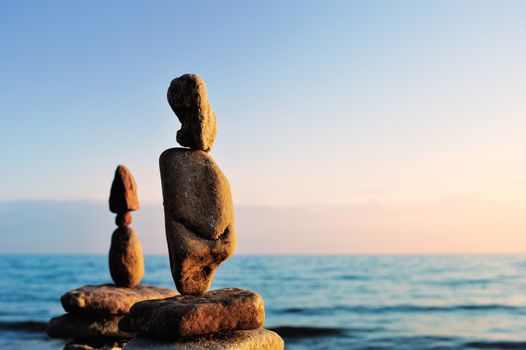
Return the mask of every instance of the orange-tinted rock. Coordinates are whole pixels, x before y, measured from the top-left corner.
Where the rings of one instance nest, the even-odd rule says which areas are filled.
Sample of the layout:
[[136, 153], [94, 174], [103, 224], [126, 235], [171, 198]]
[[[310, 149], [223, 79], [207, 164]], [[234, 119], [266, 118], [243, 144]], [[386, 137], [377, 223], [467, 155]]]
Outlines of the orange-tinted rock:
[[219, 167], [210, 155], [202, 151], [177, 148], [172, 148], [164, 152], [160, 157], [160, 169], [164, 203], [166, 238], [168, 243], [171, 271], [178, 291], [182, 294], [202, 294], [209, 288], [214, 273], [220, 263], [233, 254], [236, 242], [234, 219], [234, 212], [229, 182]]
[[118, 339], [102, 337], [96, 338], [83, 338], [75, 339], [69, 343], [64, 346], [64, 350], [121, 350], [126, 343], [130, 339]]
[[125, 287], [121, 287], [111, 284], [105, 284], [103, 285], [88, 285], [75, 289], [64, 294], [61, 298], [61, 302], [65, 310], [70, 313], [93, 315], [112, 315], [128, 313], [131, 306], [137, 302], [146, 300], [167, 298], [178, 294], [175, 290], [143, 285], [139, 285], [131, 288]]
[[212, 147], [217, 133], [216, 116], [208, 99], [206, 87], [202, 78], [194, 74], [185, 74], [178, 78], [172, 80], [167, 93], [168, 102], [181, 123], [181, 128], [177, 133], [177, 141], [180, 145], [194, 149], [208, 152]]
[[113, 182], [111, 188], [109, 201], [110, 211], [114, 213], [120, 214], [139, 209], [139, 203], [137, 193], [137, 185], [130, 171], [123, 165], [119, 165], [116, 170]]
[[131, 224], [133, 219], [132, 216], [130, 212], [126, 212], [123, 214], [117, 214], [115, 221], [116, 225], [119, 227], [129, 226]]
[[252, 291], [232, 288], [211, 291], [200, 296], [187, 296], [182, 295], [164, 299], [145, 301], [137, 303], [131, 308], [129, 313], [119, 323], [120, 330], [137, 333], [153, 337], [166, 338], [174, 338], [239, 330], [248, 330], [260, 328], [264, 322], [264, 302], [260, 295]]
[[80, 316], [71, 314], [64, 314], [64, 315], [52, 318], [48, 323], [47, 334], [53, 338], [88, 338], [103, 337], [126, 338], [132, 338], [135, 334], [124, 332], [118, 328], [118, 324], [123, 316], [121, 315], [107, 316], [106, 317], [94, 316], [90, 317], [85, 315]]
[[124, 346], [124, 350], [284, 350], [284, 341], [278, 334], [266, 329], [260, 328], [253, 330], [233, 331], [225, 333], [219, 333], [172, 340], [155, 339], [139, 336], [131, 340]]
[[141, 245], [136, 232], [130, 227], [120, 227], [113, 232], [109, 254], [109, 265], [111, 277], [117, 286], [133, 287], [139, 284], [144, 274], [144, 266], [143, 255]]

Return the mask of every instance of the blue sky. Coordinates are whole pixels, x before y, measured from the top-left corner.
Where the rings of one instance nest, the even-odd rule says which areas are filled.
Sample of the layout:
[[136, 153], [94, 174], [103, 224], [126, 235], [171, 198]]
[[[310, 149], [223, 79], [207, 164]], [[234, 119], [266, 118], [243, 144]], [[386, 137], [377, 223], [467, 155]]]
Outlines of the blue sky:
[[[446, 248], [456, 236], [487, 227], [506, 226], [514, 239], [525, 226], [518, 213], [526, 208], [526, 158], [524, 133], [526, 129], [526, 2], [522, 1], [277, 1], [254, 2], [100, 1], [1, 1], [0, 6], [0, 152], [1, 166], [0, 200], [73, 200], [106, 201], [115, 165], [125, 163], [135, 174], [143, 203], [154, 205], [161, 203], [158, 156], [164, 149], [176, 146], [175, 134], [180, 125], [166, 102], [166, 90], [171, 79], [187, 72], [199, 73], [206, 81], [212, 105], [218, 116], [219, 133], [212, 153], [230, 180], [236, 205], [377, 208], [393, 213], [391, 208], [416, 208], [413, 215], [449, 224], [436, 232]], [[429, 232], [427, 225], [415, 224], [409, 210], [372, 229], [373, 217], [355, 234], [391, 237], [390, 227], [396, 226], [396, 232]], [[484, 207], [485, 216], [464, 222], [456, 207], [462, 202], [461, 211]], [[486, 242], [488, 248], [495, 236], [488, 230]]]

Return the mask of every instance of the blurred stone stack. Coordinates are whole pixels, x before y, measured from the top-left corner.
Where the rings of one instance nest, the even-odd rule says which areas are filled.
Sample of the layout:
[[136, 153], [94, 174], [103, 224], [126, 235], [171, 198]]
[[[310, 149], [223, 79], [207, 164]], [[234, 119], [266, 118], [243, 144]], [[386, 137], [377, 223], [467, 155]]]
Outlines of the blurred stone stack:
[[174, 148], [164, 151], [160, 157], [160, 168], [164, 203], [165, 225], [171, 271], [176, 286], [181, 295], [160, 300], [144, 301], [136, 303], [119, 323], [120, 330], [129, 334], [137, 333], [141, 335], [126, 344], [125, 349], [194, 349], [283, 349], [284, 342], [276, 333], [263, 329], [264, 319], [264, 303], [262, 297], [254, 291], [231, 288], [208, 291], [217, 267], [234, 252], [236, 241], [233, 206], [229, 182], [219, 167], [208, 153], [211, 149], [217, 132], [216, 117], [209, 102], [204, 81], [197, 75], [187, 74], [173, 80], [168, 90], [168, 102], [182, 124], [177, 134], [177, 141], [186, 148]]
[[144, 274], [144, 267], [142, 250], [140, 242], [136, 233], [129, 225], [132, 220], [130, 212], [139, 208], [135, 181], [127, 168], [120, 164], [115, 173], [115, 177], [112, 184], [109, 203], [111, 211], [117, 214], [116, 223], [118, 227], [112, 235], [109, 257], [110, 274], [115, 284], [91, 285], [84, 286], [65, 293], [61, 298], [62, 306], [67, 313], [61, 316], [53, 318], [49, 321], [47, 332], [50, 337], [72, 339], [72, 342], [66, 345], [65, 349], [71, 350], [82, 349], [118, 349], [136, 334], [121, 331], [118, 327], [118, 323], [128, 312], [133, 304], [139, 301], [170, 297], [178, 294], [175, 290], [142, 285], [138, 285]]
[[135, 180], [128, 169], [124, 165], [119, 165], [116, 170], [110, 193], [109, 203], [110, 211], [117, 214], [115, 222], [118, 228], [113, 232], [109, 254], [109, 265], [111, 277], [117, 286], [132, 287], [138, 285], [144, 274], [144, 266], [142, 250], [140, 242], [136, 233], [129, 225], [132, 221], [131, 211], [138, 210], [139, 205]]

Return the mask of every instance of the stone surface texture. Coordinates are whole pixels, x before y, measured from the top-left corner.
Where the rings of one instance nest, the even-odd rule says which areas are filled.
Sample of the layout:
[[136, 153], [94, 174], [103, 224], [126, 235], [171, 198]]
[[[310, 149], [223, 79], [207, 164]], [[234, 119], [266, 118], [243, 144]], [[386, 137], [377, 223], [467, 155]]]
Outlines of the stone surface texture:
[[123, 214], [129, 211], [138, 210], [139, 208], [139, 203], [137, 193], [137, 185], [130, 171], [123, 165], [119, 165], [116, 170], [110, 193], [109, 204], [111, 213]]
[[140, 242], [136, 233], [131, 227], [120, 227], [115, 230], [112, 236], [109, 254], [109, 265], [111, 277], [117, 286], [133, 287], [139, 284], [144, 274], [144, 265], [142, 249]]
[[62, 305], [67, 312], [77, 314], [100, 315], [115, 315], [128, 313], [133, 304], [140, 301], [155, 299], [160, 299], [174, 296], [178, 294], [175, 290], [143, 285], [139, 285], [132, 288], [122, 287], [111, 284], [105, 284], [103, 285], [89, 285], [78, 288], [64, 294], [61, 298]]
[[124, 350], [284, 350], [284, 341], [279, 335], [271, 331], [261, 328], [253, 330], [236, 331], [188, 338], [170, 341], [141, 337], [134, 338], [124, 346]]
[[231, 331], [256, 329], [262, 327], [264, 322], [264, 303], [262, 297], [254, 291], [228, 288], [211, 291], [200, 296], [182, 295], [164, 299], [139, 302], [132, 306], [129, 313], [118, 323], [121, 330], [159, 338], [174, 338]]
[[193, 149], [208, 152], [212, 147], [217, 133], [216, 116], [208, 99], [206, 86], [202, 78], [194, 74], [186, 74], [173, 80], [168, 89], [167, 96], [169, 104], [181, 123], [181, 128], [177, 133], [177, 142], [181, 145]]
[[101, 337], [124, 338], [131, 338], [135, 336], [135, 334], [121, 331], [118, 327], [119, 322], [123, 316], [122, 315], [106, 316], [106, 317], [68, 314], [64, 314], [64, 315], [52, 318], [48, 323], [47, 334], [53, 338], [92, 338]]
[[166, 235], [169, 251], [171, 271], [177, 288], [180, 293], [197, 295], [206, 292], [210, 285], [215, 271], [221, 262], [233, 254], [236, 243], [234, 219], [234, 212], [229, 182], [215, 161], [206, 152], [179, 148], [173, 148], [163, 152], [160, 158], [160, 167], [164, 206]]

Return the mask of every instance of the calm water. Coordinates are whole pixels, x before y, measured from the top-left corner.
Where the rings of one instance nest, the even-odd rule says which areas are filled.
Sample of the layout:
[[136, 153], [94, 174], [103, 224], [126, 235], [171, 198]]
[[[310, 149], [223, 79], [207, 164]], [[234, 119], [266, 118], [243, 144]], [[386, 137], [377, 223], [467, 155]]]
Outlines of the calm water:
[[[235, 256], [223, 264], [216, 275], [213, 288], [231, 287], [250, 288], [262, 294], [266, 302], [267, 319], [266, 326], [275, 329], [284, 336], [288, 349], [526, 349], [526, 256], [365, 256], [339, 257]], [[59, 341], [49, 340], [42, 331], [42, 322], [62, 313], [59, 298], [65, 291], [83, 285], [110, 282], [105, 256], [0, 256], [0, 349], [59, 349], [64, 345]], [[168, 265], [168, 258], [163, 256], [148, 256], [146, 260], [146, 275], [144, 283], [167, 287], [173, 287]]]

